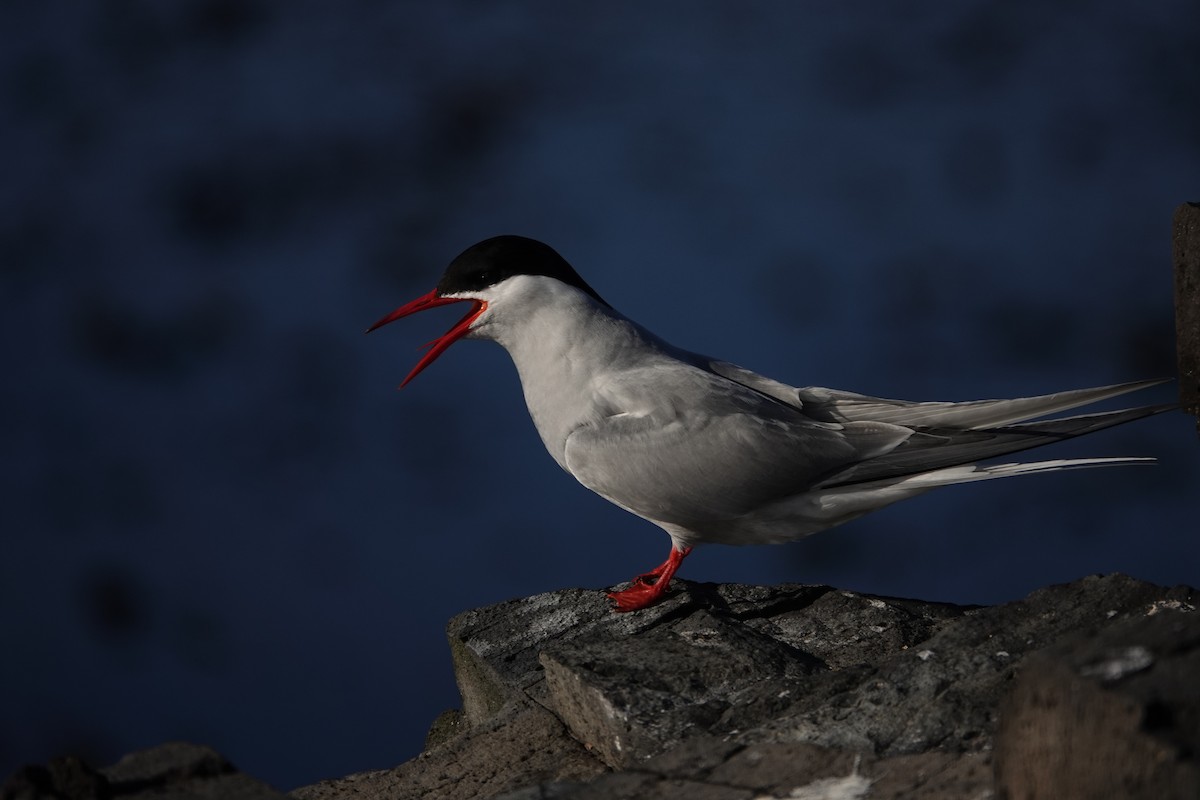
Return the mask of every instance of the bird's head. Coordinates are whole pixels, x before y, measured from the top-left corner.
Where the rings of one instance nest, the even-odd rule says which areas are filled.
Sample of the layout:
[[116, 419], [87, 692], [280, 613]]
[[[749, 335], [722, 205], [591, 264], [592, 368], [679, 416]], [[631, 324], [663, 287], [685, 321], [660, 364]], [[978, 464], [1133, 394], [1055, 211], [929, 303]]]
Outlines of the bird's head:
[[470, 311], [444, 334], [426, 345], [427, 351], [401, 383], [402, 388], [458, 340], [475, 335], [488, 323], [496, 308], [521, 303], [508, 289], [514, 279], [523, 276], [544, 276], [580, 290], [601, 304], [608, 305], [554, 249], [539, 241], [515, 235], [502, 235], [479, 242], [465, 250], [450, 263], [436, 287], [424, 295], [394, 310], [368, 328], [369, 332], [396, 320], [424, 310], [453, 303], [466, 302], [471, 304]]

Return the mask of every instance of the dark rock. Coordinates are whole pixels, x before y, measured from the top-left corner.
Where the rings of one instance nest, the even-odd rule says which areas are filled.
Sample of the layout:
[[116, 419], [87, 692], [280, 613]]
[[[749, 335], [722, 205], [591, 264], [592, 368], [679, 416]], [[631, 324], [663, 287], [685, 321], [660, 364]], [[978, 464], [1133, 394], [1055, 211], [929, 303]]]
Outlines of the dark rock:
[[181, 742], [171, 742], [157, 747], [128, 754], [114, 765], [101, 771], [116, 793], [128, 793], [142, 788], [176, 784], [197, 779], [215, 778], [236, 772], [235, 768], [217, 752], [207, 747]]
[[[764, 797], [927, 798], [1200, 797], [1200, 692], [1200, 621], [1193, 589], [1165, 589], [1115, 574], [1042, 589], [1017, 602], [991, 607], [960, 607], [807, 586], [720, 586], [680, 582], [665, 603], [637, 613], [613, 614], [603, 594], [570, 589], [466, 612], [451, 621], [447, 631], [464, 709], [438, 718], [422, 755], [395, 768], [354, 775], [294, 790], [295, 800], [425, 800], [752, 799]], [[164, 745], [97, 772], [74, 760], [25, 769], [5, 784], [3, 798], [280, 797], [278, 793], [239, 773], [215, 752], [190, 745]]]
[[94, 770], [75, 757], [54, 760], [44, 767], [34, 766], [24, 768], [11, 777], [0, 790], [1, 800], [115, 800], [140, 796], [161, 800], [284, 800], [285, 795], [238, 771], [219, 754], [207, 747], [181, 742], [174, 742], [129, 754], [111, 767]]
[[770, 743], [742, 746], [718, 739], [696, 737], [670, 753], [651, 760], [636, 769], [606, 774], [588, 784], [556, 784], [531, 787], [503, 796], [500, 800], [541, 800], [548, 797], [563, 800], [626, 800], [702, 798], [725, 798], [743, 800], [776, 797], [890, 800], [954, 800], [988, 796], [992, 785], [992, 771], [988, 755], [934, 752], [888, 758], [831, 750], [805, 743]]
[[464, 800], [493, 797], [533, 783], [589, 780], [604, 771], [604, 767], [567, 733], [561, 722], [546, 710], [531, 702], [513, 702], [492, 717], [457, 737], [393, 769], [358, 774], [295, 790], [290, 795], [298, 800], [329, 800], [348, 797], [386, 800]]
[[970, 609], [960, 606], [889, 598], [884, 600], [831, 589], [822, 594], [813, 602], [788, 611], [774, 610], [760, 618], [746, 618], [747, 624], [795, 647], [809, 652], [823, 661], [833, 670], [865, 663], [877, 663], [885, 657], [902, 651], [929, 638], [944, 621], [959, 617]]
[[1002, 798], [1038, 797], [1079, 798], [1114, 796], [1145, 798], [1200, 798], [1200, 692], [1195, 691], [1200, 669], [1200, 615], [1179, 600], [1170, 600], [1147, 607], [1142, 615], [1125, 618], [1097, 634], [1078, 634], [1033, 655], [1022, 664], [1016, 685], [1003, 705], [996, 743], [997, 787]]
[[465, 730], [465, 722], [461, 710], [451, 709], [441, 713], [431, 724], [426, 736], [423, 750], [427, 751], [433, 749], [451, 739]]
[[[1085, 578], [1072, 584], [1041, 589], [1023, 600], [999, 606], [964, 610], [958, 617], [945, 617], [944, 609], [927, 609], [942, 615], [931, 636], [875, 661], [820, 676], [805, 687], [794, 706], [750, 735], [755, 740], [799, 739], [831, 747], [848, 747], [888, 755], [919, 752], [933, 748], [979, 751], [990, 746], [999, 702], [1008, 691], [1014, 670], [1022, 658], [1067, 633], [1098, 630], [1131, 615], [1140, 616], [1152, 602], [1190, 596], [1187, 590], [1166, 590], [1122, 576]], [[885, 598], [867, 598], [868, 602], [896, 603]]]
[[787, 703], [780, 702], [803, 677], [827, 668], [820, 660], [785, 643], [702, 609], [669, 624], [647, 630], [638, 635], [601, 643], [575, 643], [543, 651], [540, 658], [545, 671], [549, 706], [577, 739], [590, 746], [608, 765], [618, 768], [631, 766], [686, 739], [693, 732], [732, 733], [766, 719]]
[[676, 594], [663, 603], [638, 614], [613, 615], [609, 601], [599, 591], [565, 590], [511, 601], [462, 613], [451, 620], [447, 630], [456, 678], [463, 701], [463, 713], [468, 725], [477, 725], [496, 713], [512, 700], [530, 698], [543, 703], [548, 696], [539, 655], [546, 647], [579, 641], [595, 644], [613, 643], [654, 627], [661, 621], [688, 607], [689, 599], [685, 594]]
[[68, 756], [51, 761], [46, 766], [36, 765], [26, 766], [8, 778], [0, 789], [0, 799], [5, 800], [106, 800], [112, 796], [107, 781], [77, 757]]
[[[542, 783], [530, 797], [695, 797], [701, 783], [716, 796], [748, 796], [766, 791], [787, 793], [818, 780], [870, 781], [874, 797], [886, 779], [899, 795], [959, 797], [992, 790], [990, 756], [999, 708], [1026, 656], [1074, 634], [1089, 638], [1124, 622], [1137, 628], [1149, 608], [1182, 609], [1193, 601], [1189, 588], [1168, 590], [1114, 574], [1041, 589], [1021, 601], [993, 607], [971, 608], [861, 595], [822, 587], [792, 586], [762, 587], [710, 586], [685, 583], [665, 604], [636, 615], [612, 615], [600, 595], [554, 593], [473, 611], [454, 619], [449, 630], [468, 720], [488, 717], [487, 703], [465, 698], [490, 698], [490, 704], [524, 697], [550, 709], [575, 737], [617, 772], [582, 786]], [[787, 775], [768, 788], [747, 780], [711, 780], [708, 774], [752, 758]], [[858, 758], [858, 772], [792, 771], [800, 744], [822, 747], [823, 763], [843, 763], [832, 756]], [[665, 768], [700, 742], [705, 765]]]

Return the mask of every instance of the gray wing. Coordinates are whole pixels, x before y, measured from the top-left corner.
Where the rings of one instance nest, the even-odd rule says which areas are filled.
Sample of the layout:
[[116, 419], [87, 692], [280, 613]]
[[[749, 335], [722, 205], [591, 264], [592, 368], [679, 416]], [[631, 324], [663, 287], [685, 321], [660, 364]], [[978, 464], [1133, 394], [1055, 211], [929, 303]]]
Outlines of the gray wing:
[[917, 402], [887, 399], [820, 387], [806, 387], [793, 390], [808, 416], [829, 421], [845, 421], [867, 419], [908, 426], [947, 427], [959, 429], [985, 429], [1024, 421], [1076, 408], [1142, 389], [1168, 382], [1165, 378], [1068, 391], [1032, 397], [956, 402]]
[[1172, 409], [1175, 405], [1158, 405], [983, 429], [913, 428], [913, 435], [894, 449], [876, 458], [855, 464], [825, 477], [815, 483], [813, 488], [832, 488], [933, 471], [942, 468], [972, 463], [1073, 438]]
[[846, 391], [821, 387], [792, 387], [727, 362], [711, 360], [706, 367], [715, 373], [801, 410], [811, 419], [832, 422], [843, 422], [868, 420], [906, 426], [941, 427], [960, 429], [989, 428], [1021, 422], [1076, 408], [1135, 391], [1166, 383], [1169, 379], [1146, 380], [1028, 397], [957, 402], [919, 402], [882, 398]]
[[840, 422], [871, 421], [909, 427], [914, 434], [889, 453], [841, 469], [816, 481], [812, 488], [828, 488], [904, 476], [984, 460], [1080, 436], [1174, 408], [1170, 405], [1152, 406], [1037, 422], [1024, 422], [1168, 382], [1164, 379], [1141, 381], [1020, 398], [954, 402], [917, 402], [873, 397], [851, 392], [820, 387], [790, 387], [727, 362], [712, 361], [707, 365], [713, 372], [801, 410], [802, 415], [815, 421]]
[[730, 519], [771, 502], [812, 489], [831, 488], [901, 477], [974, 462], [1072, 438], [1166, 410], [1175, 406], [1153, 406], [1036, 422], [1029, 420], [1163, 383], [1158, 379], [1024, 398], [959, 402], [910, 402], [817, 387], [794, 388], [725, 362], [695, 357], [691, 369], [633, 371], [616, 390], [611, 414], [569, 436], [566, 448], [567, 467], [582, 483], [617, 504], [646, 518], [693, 528], [715, 517]]
[[606, 416], [575, 430], [567, 439], [565, 453], [566, 466], [582, 484], [624, 508], [653, 521], [695, 529], [715, 520], [728, 520], [785, 497], [797, 494], [831, 473], [892, 450], [912, 434], [907, 428], [875, 422], [827, 423], [806, 419], [798, 410], [701, 369], [646, 369], [624, 373], [617, 384], [604, 387]]

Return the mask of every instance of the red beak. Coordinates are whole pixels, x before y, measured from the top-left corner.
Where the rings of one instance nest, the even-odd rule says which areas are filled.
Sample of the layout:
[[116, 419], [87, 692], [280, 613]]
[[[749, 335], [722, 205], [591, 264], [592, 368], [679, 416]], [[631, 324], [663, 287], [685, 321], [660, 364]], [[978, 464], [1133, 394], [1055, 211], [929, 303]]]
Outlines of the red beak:
[[487, 301], [471, 298], [440, 297], [436, 289], [396, 309], [366, 329], [368, 333], [384, 325], [417, 312], [443, 305], [459, 302], [473, 302], [472, 310], [448, 331], [437, 339], [425, 345], [428, 350], [399, 386], [402, 388], [437, 358], [456, 341], [468, 333], [471, 325], [487, 308]]

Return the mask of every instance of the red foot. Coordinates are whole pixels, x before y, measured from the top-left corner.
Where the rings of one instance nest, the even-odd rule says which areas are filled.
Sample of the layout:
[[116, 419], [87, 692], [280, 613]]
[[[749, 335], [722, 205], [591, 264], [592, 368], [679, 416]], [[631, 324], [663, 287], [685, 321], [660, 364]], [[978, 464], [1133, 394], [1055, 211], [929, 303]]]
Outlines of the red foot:
[[630, 588], [617, 592], [610, 592], [606, 594], [615, 604], [614, 611], [623, 612], [638, 610], [653, 605], [665, 594], [672, 578], [684, 559], [692, 551], [691, 546], [679, 551], [673, 547], [665, 562], [649, 572], [634, 577]]

